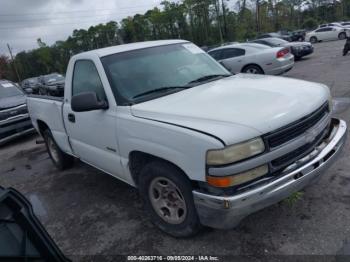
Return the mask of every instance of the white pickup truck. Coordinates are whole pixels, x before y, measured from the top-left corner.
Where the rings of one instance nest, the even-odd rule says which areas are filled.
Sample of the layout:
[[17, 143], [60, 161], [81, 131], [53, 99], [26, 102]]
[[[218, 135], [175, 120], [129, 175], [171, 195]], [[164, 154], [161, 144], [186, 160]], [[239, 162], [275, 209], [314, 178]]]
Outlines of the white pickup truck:
[[280, 201], [314, 181], [335, 159], [345, 142], [347, 127], [346, 122], [331, 117], [332, 107], [329, 89], [321, 84], [279, 77], [243, 74], [233, 75], [194, 44], [181, 40], [167, 40], [123, 45], [86, 52], [71, 57], [66, 74], [65, 94], [63, 99], [35, 96], [28, 97], [28, 108], [34, 126], [44, 138], [50, 156], [57, 167], [63, 169], [72, 165], [75, 157], [138, 188], [153, 223], [165, 232], [177, 237], [191, 236], [198, 232], [202, 225], [217, 228], [232, 228], [249, 214]]

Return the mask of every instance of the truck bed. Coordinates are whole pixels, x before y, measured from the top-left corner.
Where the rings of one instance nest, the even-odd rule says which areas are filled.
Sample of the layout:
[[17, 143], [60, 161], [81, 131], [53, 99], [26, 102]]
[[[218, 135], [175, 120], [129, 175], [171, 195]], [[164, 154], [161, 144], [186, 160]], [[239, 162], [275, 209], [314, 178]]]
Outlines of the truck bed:
[[69, 144], [62, 113], [63, 103], [63, 98], [58, 97], [46, 96], [35, 95], [31, 95], [27, 97], [27, 101], [28, 111], [32, 122], [37, 131], [40, 132], [39, 123], [43, 123], [49, 127], [55, 140], [58, 144], [62, 150], [68, 153], [72, 153], [71, 148]]

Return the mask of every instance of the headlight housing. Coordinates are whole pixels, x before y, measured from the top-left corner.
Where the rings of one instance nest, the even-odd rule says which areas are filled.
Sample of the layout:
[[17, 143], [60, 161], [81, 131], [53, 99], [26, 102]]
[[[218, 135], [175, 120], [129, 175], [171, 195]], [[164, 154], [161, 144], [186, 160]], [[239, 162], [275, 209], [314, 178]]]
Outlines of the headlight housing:
[[265, 146], [263, 141], [261, 138], [257, 138], [242, 143], [229, 146], [223, 149], [215, 150], [208, 150], [206, 157], [206, 161], [207, 165], [212, 165], [212, 166], [229, 164], [251, 157], [259, 154], [265, 152]]

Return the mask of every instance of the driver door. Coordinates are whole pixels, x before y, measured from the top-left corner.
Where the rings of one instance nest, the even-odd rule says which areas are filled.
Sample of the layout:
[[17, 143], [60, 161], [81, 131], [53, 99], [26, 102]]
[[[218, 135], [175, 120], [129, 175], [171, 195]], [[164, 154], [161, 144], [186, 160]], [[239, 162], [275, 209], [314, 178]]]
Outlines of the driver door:
[[100, 101], [108, 101], [110, 107], [106, 110], [97, 110], [85, 112], [73, 112], [70, 103], [65, 103], [63, 112], [65, 125], [71, 146], [75, 155], [83, 161], [105, 171], [106, 172], [119, 177], [123, 174], [121, 166], [119, 150], [117, 146], [116, 129], [116, 117], [115, 115], [116, 107], [111, 105], [111, 101], [107, 100], [106, 92], [97, 69], [94, 62], [90, 60], [77, 60], [74, 66], [72, 84], [72, 96], [85, 92], [95, 92]]

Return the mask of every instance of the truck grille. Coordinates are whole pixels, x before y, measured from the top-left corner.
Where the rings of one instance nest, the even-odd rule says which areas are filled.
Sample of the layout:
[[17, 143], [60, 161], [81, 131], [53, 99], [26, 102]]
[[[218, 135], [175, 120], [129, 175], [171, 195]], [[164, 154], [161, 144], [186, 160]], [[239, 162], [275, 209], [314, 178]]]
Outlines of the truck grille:
[[326, 115], [330, 112], [329, 106], [327, 102], [314, 112], [298, 121], [295, 122], [272, 133], [265, 136], [265, 140], [269, 148], [274, 148], [279, 146], [303, 134], [307, 130], [315, 125]]
[[328, 132], [328, 127], [329, 129], [328, 125], [312, 142], [304, 145], [291, 152], [288, 153], [276, 159], [271, 162], [271, 167], [273, 171], [277, 171], [284, 168], [307, 155], [312, 152], [315, 148], [321, 141], [326, 135]]

